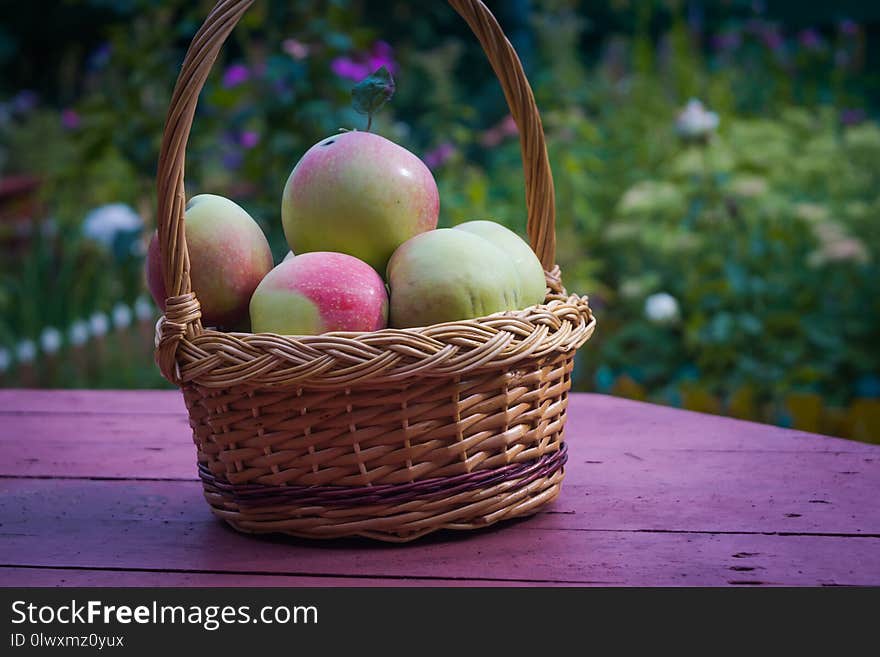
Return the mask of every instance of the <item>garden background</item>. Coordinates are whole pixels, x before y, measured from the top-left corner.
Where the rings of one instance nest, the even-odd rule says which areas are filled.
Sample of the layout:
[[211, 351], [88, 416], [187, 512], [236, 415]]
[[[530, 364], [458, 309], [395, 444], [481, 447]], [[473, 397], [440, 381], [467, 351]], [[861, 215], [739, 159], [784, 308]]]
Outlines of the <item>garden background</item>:
[[[568, 290], [589, 294], [600, 324], [595, 336], [580, 353], [574, 387], [880, 443], [880, 125], [877, 121], [880, 3], [862, 2], [504, 0], [489, 2], [522, 58], [541, 108], [556, 185], [559, 261]], [[0, 380], [5, 387], [167, 387], [152, 360], [153, 328], [158, 312], [144, 288], [143, 259], [155, 221], [155, 168], [165, 112], [185, 48], [213, 3], [187, 0], [91, 0], [19, 3], [1, 1], [0, 18]], [[230, 40], [203, 93], [187, 153], [187, 194], [218, 193], [238, 201], [263, 225], [279, 261], [286, 251], [280, 220], [280, 192], [293, 165], [310, 145], [341, 128], [363, 128], [364, 119], [349, 106], [351, 85], [384, 63], [396, 76], [398, 93], [374, 120], [374, 130], [418, 153], [434, 171], [441, 194], [441, 226], [490, 217], [524, 233], [524, 201], [518, 142], [498, 85], [466, 25], [443, 3], [353, 0], [267, 1], [256, 2]]]

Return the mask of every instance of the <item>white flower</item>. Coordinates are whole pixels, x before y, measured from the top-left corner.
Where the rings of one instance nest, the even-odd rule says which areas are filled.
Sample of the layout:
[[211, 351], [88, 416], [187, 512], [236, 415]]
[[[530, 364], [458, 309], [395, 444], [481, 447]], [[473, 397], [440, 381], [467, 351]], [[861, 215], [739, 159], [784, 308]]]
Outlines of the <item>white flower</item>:
[[730, 184], [731, 190], [737, 195], [749, 198], [758, 197], [767, 193], [769, 186], [766, 180], [757, 176], [742, 175], [734, 178]]
[[282, 42], [282, 50], [296, 60], [302, 60], [308, 57], [310, 50], [310, 46], [290, 37]]
[[795, 215], [799, 218], [814, 224], [827, 221], [830, 217], [830, 213], [827, 207], [816, 203], [801, 202], [793, 205]]
[[90, 334], [90, 328], [88, 323], [82, 320], [75, 320], [68, 329], [68, 337], [70, 344], [77, 346], [81, 346], [89, 340]]
[[618, 212], [625, 216], [631, 216], [657, 214], [678, 215], [685, 213], [687, 203], [684, 195], [675, 184], [667, 182], [648, 180], [642, 180], [631, 187], [623, 194], [618, 203]]
[[143, 296], [137, 299], [134, 306], [135, 315], [139, 320], [144, 321], [151, 320], [154, 316], [154, 308], [152, 303]]
[[644, 281], [637, 279], [623, 281], [620, 285], [619, 290], [620, 294], [623, 298], [632, 299], [642, 296], [644, 289]]
[[142, 218], [128, 205], [121, 203], [116, 203], [98, 207], [88, 213], [83, 223], [83, 234], [88, 238], [108, 248], [112, 246], [118, 233], [135, 232], [142, 230], [144, 222]]
[[831, 262], [852, 262], [858, 264], [867, 264], [870, 260], [870, 256], [863, 242], [857, 238], [849, 237], [840, 237], [840, 238], [821, 245], [818, 249], [809, 254], [807, 262], [810, 267], [816, 268]]
[[25, 339], [18, 343], [16, 347], [16, 354], [17, 360], [21, 363], [30, 363], [35, 359], [37, 351], [36, 345], [31, 339]]
[[827, 220], [820, 223], [814, 223], [812, 227], [812, 231], [816, 239], [823, 245], [832, 243], [846, 239], [848, 235], [844, 227], [838, 222], [831, 220]]
[[644, 312], [646, 317], [651, 321], [657, 323], [670, 323], [676, 320], [679, 315], [679, 305], [676, 299], [668, 293], [663, 292], [650, 295], [645, 301]]
[[683, 138], [702, 138], [708, 136], [717, 129], [720, 121], [718, 114], [707, 110], [699, 100], [692, 98], [678, 115], [676, 121], [676, 130]]
[[132, 310], [126, 305], [122, 303], [117, 303], [112, 310], [112, 317], [114, 326], [118, 329], [121, 329], [130, 326], [132, 319]]
[[3, 373], [7, 371], [11, 363], [11, 355], [8, 349], [4, 348], [0, 348], [0, 373]]
[[60, 331], [53, 327], [46, 327], [42, 332], [40, 338], [40, 344], [43, 352], [50, 355], [57, 353], [61, 347], [62, 341], [62, 335]]
[[95, 312], [89, 319], [89, 323], [92, 334], [98, 337], [105, 335], [108, 331], [110, 322], [106, 314], [98, 312]]

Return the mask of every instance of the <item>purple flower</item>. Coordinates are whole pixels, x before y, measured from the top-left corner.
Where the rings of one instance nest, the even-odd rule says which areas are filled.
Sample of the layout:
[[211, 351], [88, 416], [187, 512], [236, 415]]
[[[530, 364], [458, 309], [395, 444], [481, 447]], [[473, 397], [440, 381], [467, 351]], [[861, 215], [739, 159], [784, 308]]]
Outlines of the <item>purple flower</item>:
[[331, 61], [331, 69], [337, 76], [355, 81], [359, 81], [368, 76], [371, 72], [366, 63], [357, 62], [348, 57], [337, 57]]
[[808, 28], [799, 33], [798, 38], [801, 45], [808, 51], [816, 51], [821, 50], [824, 44], [821, 35], [813, 28]]
[[275, 92], [281, 96], [285, 96], [291, 92], [291, 88], [287, 81], [282, 78], [278, 78], [272, 82], [272, 86]]
[[12, 98], [12, 103], [13, 111], [20, 114], [26, 114], [36, 107], [38, 100], [37, 94], [31, 90], [22, 90]]
[[840, 119], [843, 125], [853, 125], [861, 123], [867, 118], [865, 110], [860, 108], [847, 108], [840, 111]]
[[109, 42], [105, 42], [90, 54], [88, 61], [88, 68], [92, 70], [98, 70], [104, 67], [109, 62], [112, 50], [112, 46]]
[[480, 138], [480, 143], [487, 148], [493, 148], [497, 146], [502, 142], [504, 137], [496, 127], [493, 127], [483, 132]]
[[848, 36], [856, 36], [859, 32], [859, 25], [854, 21], [850, 19], [842, 19], [838, 25], [839, 30], [841, 34]]
[[715, 35], [712, 39], [712, 44], [715, 50], [724, 52], [737, 49], [741, 44], [741, 36], [739, 32], [731, 30]]
[[512, 116], [508, 114], [497, 124], [482, 133], [480, 139], [481, 145], [491, 148], [500, 144], [505, 138], [514, 136], [518, 134], [518, 128]]
[[250, 77], [250, 71], [247, 66], [240, 64], [233, 64], [225, 70], [222, 81], [223, 87], [228, 89], [233, 88], [247, 81]]
[[237, 150], [230, 150], [225, 153], [222, 158], [222, 161], [225, 168], [230, 171], [234, 171], [240, 168], [243, 162], [243, 156], [241, 152]]
[[502, 135], [506, 137], [515, 136], [519, 134], [518, 126], [511, 114], [507, 114], [500, 122], [498, 125], [498, 129], [500, 130]]
[[381, 41], [377, 41], [372, 47], [369, 58], [369, 64], [370, 72], [377, 70], [383, 66], [387, 68], [390, 73], [396, 73], [396, 64], [393, 58], [393, 49], [387, 42]]
[[68, 108], [62, 111], [61, 118], [61, 122], [63, 127], [68, 130], [74, 130], [80, 127], [81, 123], [81, 119], [78, 113], [74, 109]]
[[383, 66], [387, 68], [389, 72], [395, 73], [397, 69], [396, 63], [393, 59], [391, 46], [384, 41], [377, 41], [372, 47], [369, 53], [357, 53], [353, 56], [343, 56], [333, 59], [331, 63], [331, 69], [337, 76], [359, 82]]
[[243, 148], [247, 149], [251, 149], [255, 147], [259, 142], [260, 136], [256, 131], [248, 130], [241, 133], [240, 138], [240, 143]]
[[455, 145], [450, 142], [444, 142], [424, 155], [424, 161], [430, 169], [436, 169], [444, 165], [457, 151]]
[[378, 57], [384, 57], [390, 60], [393, 54], [393, 50], [391, 46], [386, 41], [379, 40], [374, 43], [371, 49], [373, 54]]
[[781, 50], [784, 44], [784, 40], [778, 29], [775, 26], [766, 28], [762, 33], [761, 37], [766, 47], [772, 51], [777, 51]]

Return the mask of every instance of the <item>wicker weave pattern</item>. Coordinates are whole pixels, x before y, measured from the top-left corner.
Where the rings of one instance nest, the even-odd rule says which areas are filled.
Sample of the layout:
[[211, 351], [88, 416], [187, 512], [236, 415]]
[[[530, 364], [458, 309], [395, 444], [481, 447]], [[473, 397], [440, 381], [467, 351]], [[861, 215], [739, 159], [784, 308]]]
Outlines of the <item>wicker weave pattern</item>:
[[393, 387], [361, 386], [338, 391], [296, 388], [233, 390], [213, 390], [187, 385], [184, 390], [201, 462], [213, 473], [232, 483], [360, 486], [412, 482], [422, 479], [450, 476], [532, 460], [559, 448], [573, 359], [562, 355], [553, 360], [537, 359], [522, 369], [494, 371], [468, 377], [456, 376], [438, 386], [436, 379], [419, 379]]
[[334, 506], [277, 506], [262, 513], [242, 508], [227, 496], [206, 486], [205, 495], [215, 514], [240, 531], [248, 533], [282, 533], [305, 538], [336, 538], [356, 535], [391, 542], [407, 542], [441, 529], [466, 530], [486, 527], [503, 520], [529, 515], [558, 496], [563, 476], [562, 469], [525, 483], [518, 479], [510, 479], [491, 486], [430, 501], [416, 500], [410, 502], [339, 508]]
[[[225, 333], [202, 327], [199, 301], [191, 290], [184, 224], [184, 153], [200, 91], [225, 39], [253, 0], [220, 0], [195, 37], [186, 56], [169, 108], [158, 166], [159, 240], [168, 299], [156, 333], [156, 361], [165, 377], [181, 387], [188, 409], [208, 503], [216, 514], [243, 532], [279, 532], [312, 537], [359, 535], [393, 541], [409, 540], [441, 528], [468, 529], [533, 512], [558, 494], [563, 475], [562, 443], [567, 395], [575, 351], [590, 337], [596, 325], [586, 297], [566, 294], [556, 265], [553, 186], [540, 117], [518, 58], [493, 16], [479, 0], [449, 0], [477, 36], [502, 86], [520, 135], [525, 177], [529, 240], [546, 271], [548, 290], [544, 305], [481, 318], [411, 329], [301, 336]], [[465, 477], [469, 484], [446, 489], [439, 482]], [[363, 493], [365, 486], [383, 491], [381, 499]], [[299, 496], [304, 487], [315, 487], [314, 495]]]
[[207, 490], [227, 495], [240, 507], [255, 512], [285, 504], [290, 505], [348, 506], [402, 503], [415, 500], [430, 501], [516, 479], [526, 484], [560, 470], [567, 460], [567, 451], [564, 443], [560, 449], [535, 460], [461, 475], [438, 477], [405, 484], [391, 484], [354, 487], [332, 486], [265, 486], [257, 484], [232, 484], [215, 476], [204, 466], [199, 466], [199, 474]]
[[262, 386], [293, 385], [336, 389], [361, 383], [382, 384], [400, 383], [416, 377], [445, 378], [487, 368], [508, 367], [527, 359], [576, 350], [592, 334], [595, 324], [586, 297], [553, 295], [547, 303], [526, 310], [500, 313], [483, 318], [435, 325], [416, 329], [389, 329], [368, 333], [331, 333], [293, 338], [271, 334], [234, 334], [202, 329], [196, 337], [182, 341], [185, 324], [162, 318], [157, 326], [159, 351], [172, 342], [178, 346], [174, 372], [169, 378], [181, 384], [193, 382], [207, 388], [222, 388], [239, 385]]

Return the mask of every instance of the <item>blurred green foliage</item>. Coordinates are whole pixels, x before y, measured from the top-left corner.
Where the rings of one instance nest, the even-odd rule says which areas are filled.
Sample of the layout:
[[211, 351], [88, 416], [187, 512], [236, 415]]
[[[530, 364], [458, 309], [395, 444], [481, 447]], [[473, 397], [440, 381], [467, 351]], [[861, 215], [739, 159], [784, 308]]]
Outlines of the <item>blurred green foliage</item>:
[[[846, 406], [855, 398], [880, 397], [880, 271], [880, 132], [871, 102], [876, 88], [865, 24], [828, 13], [817, 26], [783, 24], [766, 15], [761, 2], [613, 2], [592, 16], [573, 0], [517, 0], [493, 5], [522, 58], [542, 112], [557, 192], [558, 259], [567, 289], [590, 295], [600, 322], [595, 338], [581, 351], [575, 386], [790, 423], [788, 396], [818, 394], [830, 405]], [[279, 259], [286, 251], [279, 214], [281, 190], [293, 164], [310, 145], [341, 128], [363, 128], [365, 119], [350, 107], [350, 91], [359, 71], [387, 63], [398, 81], [396, 98], [375, 117], [373, 129], [421, 155], [434, 170], [441, 193], [441, 225], [491, 217], [525, 233], [524, 197], [519, 148], [498, 86], [475, 40], [445, 3], [312, 0], [293, 3], [257, 2], [234, 32], [204, 89], [188, 146], [187, 191], [225, 194], [241, 203], [261, 222]], [[100, 20], [93, 44], [68, 53], [70, 64], [57, 66], [57, 79], [40, 78], [44, 99], [22, 110], [21, 89], [7, 89], [0, 122], [0, 169], [5, 175], [32, 173], [42, 178], [40, 198], [55, 228], [3, 263], [0, 340], [11, 347], [48, 325], [61, 326], [139, 295], [142, 249], [124, 258], [82, 236], [81, 225], [89, 209], [121, 201], [139, 210], [149, 230], [155, 223], [154, 175], [165, 112], [183, 51], [212, 3], [180, 0], [108, 2], [70, 3]], [[690, 98], [697, 98], [721, 120], [701, 138], [684, 138], [675, 121]], [[88, 385], [106, 383], [99, 371]]]

